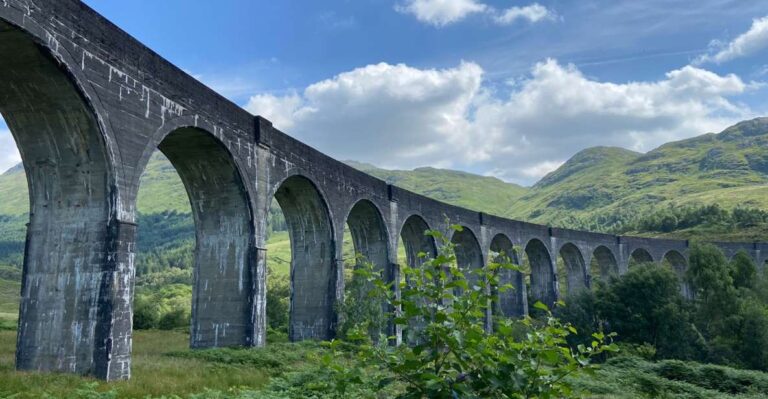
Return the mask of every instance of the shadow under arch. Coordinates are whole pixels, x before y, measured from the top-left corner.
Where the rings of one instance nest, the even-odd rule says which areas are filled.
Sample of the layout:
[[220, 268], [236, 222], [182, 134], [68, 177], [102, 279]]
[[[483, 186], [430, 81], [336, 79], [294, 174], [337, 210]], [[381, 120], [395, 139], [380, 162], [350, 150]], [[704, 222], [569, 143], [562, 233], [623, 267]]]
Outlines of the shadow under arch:
[[575, 244], [567, 243], [560, 248], [559, 254], [563, 261], [565, 266], [565, 271], [566, 295], [570, 296], [577, 293], [582, 290], [588, 288], [587, 281], [587, 271], [585, 262], [580, 250]]
[[[481, 268], [484, 266], [482, 250], [475, 234], [469, 228], [462, 226], [461, 230], [454, 231], [451, 237], [451, 241], [455, 246], [455, 253], [458, 266], [463, 270], [468, 271]], [[473, 282], [474, 275], [471, 274], [467, 276], [469, 281]]]
[[[352, 237], [355, 253], [361, 255], [364, 260], [370, 262], [378, 270], [384, 273], [383, 276], [390, 282], [393, 276], [393, 271], [389, 261], [388, 236], [387, 230], [381, 213], [374, 203], [367, 199], [363, 199], [356, 202], [349, 212], [346, 221]], [[359, 265], [360, 258], [355, 262]]]
[[591, 266], [590, 266], [592, 278], [598, 277], [602, 282], [608, 282], [613, 277], [619, 277], [619, 272], [618, 263], [612, 251], [608, 247], [601, 245], [596, 248], [593, 252]]
[[551, 257], [545, 244], [538, 239], [533, 238], [529, 241], [525, 248], [525, 253], [530, 265], [531, 276], [530, 277], [531, 296], [534, 301], [540, 301], [551, 308], [557, 300], [557, 296], [554, 272]]
[[[499, 286], [512, 285], [515, 289], [508, 289], [496, 293], [498, 300], [497, 306], [493, 308], [494, 313], [509, 317], [521, 317], [527, 315], [528, 311], [527, 297], [525, 283], [525, 277], [520, 271], [503, 269], [499, 277]], [[507, 261], [516, 265], [520, 265], [520, 261], [519, 256], [510, 239], [505, 234], [498, 234], [491, 240], [490, 250], [493, 254], [495, 262], [503, 262]]]
[[[355, 254], [355, 268], [360, 267], [365, 262], [369, 262], [387, 283], [395, 281], [397, 271], [394, 264], [390, 263], [388, 233], [384, 220], [378, 207], [371, 200], [363, 199], [356, 202], [349, 212], [345, 222], [351, 236]], [[345, 282], [345, 296], [354, 296], [356, 303], [362, 304], [369, 301], [368, 297], [369, 285], [363, 285], [361, 289], [351, 290]], [[380, 333], [385, 332], [388, 337], [395, 333], [394, 324], [390, 322], [388, 326], [378, 325], [374, 328], [375, 322], [369, 326], [369, 332], [373, 340], [378, 340]], [[382, 315], [390, 310], [389, 306], [383, 301], [382, 306]], [[355, 312], [354, 308], [348, 311]], [[393, 293], [397, 288], [393, 287]]]
[[255, 289], [253, 271], [255, 258], [253, 240], [254, 225], [249, 196], [242, 177], [232, 155], [221, 141], [205, 130], [191, 127], [182, 127], [172, 131], [162, 139], [157, 148], [165, 155], [176, 170], [183, 183], [189, 199], [194, 220], [196, 243], [194, 254], [192, 316], [190, 347], [195, 348], [234, 346], [250, 346], [263, 343], [255, 336], [254, 313]]
[[119, 206], [116, 173], [105, 132], [95, 108], [70, 70], [30, 34], [0, 19], [0, 110], [16, 142], [24, 164], [29, 190], [30, 209], [24, 260], [15, 366], [20, 370], [54, 371], [90, 374], [103, 379], [121, 379], [130, 377], [132, 277], [131, 250], [136, 227], [131, 224], [118, 222]]
[[437, 255], [437, 248], [434, 238], [425, 234], [431, 228], [421, 216], [415, 214], [408, 217], [403, 224], [401, 228], [400, 233], [405, 249], [407, 263], [411, 267], [419, 267], [421, 260], [418, 255], [422, 253], [426, 254], [430, 259]]
[[291, 248], [291, 268], [290, 272], [291, 290], [288, 338], [293, 341], [308, 339], [331, 339], [334, 335], [334, 327], [337, 320], [335, 306], [337, 298], [338, 272], [335, 257], [335, 249], [334, 234], [330, 214], [325, 200], [317, 187], [309, 178], [299, 175], [293, 175], [281, 182], [274, 195], [283, 213], [288, 229]]
[[680, 290], [683, 297], [690, 299], [694, 296], [686, 277], [688, 267], [688, 263], [685, 257], [678, 251], [674, 250], [670, 250], [663, 255], [662, 265], [669, 267], [673, 270], [677, 277], [680, 285]]
[[652, 256], [646, 249], [642, 248], [637, 248], [632, 251], [629, 260], [628, 267], [632, 267], [639, 264], [648, 263], [653, 263], [654, 261]]
[[[420, 215], [414, 214], [407, 217], [400, 230], [400, 237], [405, 250], [406, 262], [410, 268], [417, 268], [421, 267], [422, 263], [428, 259], [434, 259], [437, 255], [437, 246], [434, 237], [426, 234], [431, 228]], [[412, 345], [420, 343], [422, 338], [419, 333], [424, 330], [425, 322], [422, 320], [416, 320], [410, 319], [407, 326], [403, 326], [401, 330], [396, 332], [398, 342], [405, 342]], [[405, 276], [405, 284], [413, 284], [407, 275]], [[424, 302], [420, 306], [427, 306]], [[426, 259], [419, 256], [424, 255]], [[398, 279], [404, 278], [399, 276]]]

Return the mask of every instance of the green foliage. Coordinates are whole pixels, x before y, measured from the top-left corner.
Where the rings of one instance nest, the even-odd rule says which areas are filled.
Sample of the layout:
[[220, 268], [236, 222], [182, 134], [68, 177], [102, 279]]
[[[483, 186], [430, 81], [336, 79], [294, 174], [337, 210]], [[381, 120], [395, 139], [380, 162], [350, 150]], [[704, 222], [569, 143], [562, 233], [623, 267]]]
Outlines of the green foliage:
[[694, 326], [692, 318], [680, 293], [679, 282], [674, 272], [667, 268], [654, 264], [642, 264], [631, 268], [622, 278], [615, 279], [608, 286], [601, 286], [594, 292], [598, 320], [604, 320], [617, 334], [622, 341], [640, 344], [649, 343], [657, 349], [658, 356], [665, 358], [671, 357], [687, 359], [697, 358], [699, 338]]
[[[717, 363], [768, 371], [768, 284], [765, 276], [757, 276], [755, 266], [747, 254], [739, 254], [729, 263], [718, 248], [707, 244], [694, 244], [691, 248], [687, 280], [694, 294], [692, 300], [683, 299], [680, 294], [680, 281], [674, 272], [666, 267], [653, 264], [640, 265], [630, 268], [627, 274], [615, 279], [609, 284], [598, 284], [596, 288], [569, 299], [567, 307], [558, 310], [558, 316], [582, 329], [599, 329], [608, 326], [618, 333], [618, 340], [628, 353], [649, 359], [656, 358], [697, 359]], [[571, 342], [578, 342], [585, 337], [574, 337]]]
[[738, 251], [731, 260], [731, 265], [730, 270], [733, 283], [736, 288], [746, 288], [750, 289], [755, 287], [755, 284], [758, 279], [756, 267], [749, 255], [744, 251]]
[[378, 292], [369, 281], [369, 277], [376, 275], [376, 271], [371, 263], [365, 262], [359, 254], [358, 261], [349, 283], [345, 285], [345, 294], [344, 301], [337, 306], [337, 310], [341, 317], [338, 333], [340, 338], [352, 338], [358, 327], [366, 324], [369, 336], [376, 341], [380, 334], [385, 334], [387, 322], [385, 310], [385, 301], [376, 300]]
[[[361, 364], [374, 366], [389, 375], [378, 381], [379, 388], [399, 383], [406, 390], [396, 397], [409, 398], [496, 397], [500, 398], [557, 397], [574, 393], [566, 377], [591, 369], [590, 359], [606, 351], [615, 350], [615, 346], [603, 342], [610, 337], [594, 332], [590, 344], [570, 347], [566, 339], [577, 332], [573, 326], [562, 323], [552, 316], [542, 303], [535, 304], [547, 315], [543, 320], [523, 319], [499, 319], [493, 332], [487, 331], [486, 314], [495, 299], [491, 293], [513, 288], [506, 285], [500, 287], [499, 274], [504, 269], [519, 270], [516, 266], [505, 263], [492, 263], [486, 267], [471, 271], [458, 268], [452, 242], [434, 230], [428, 233], [441, 244], [441, 250], [434, 259], [427, 259], [421, 267], [414, 268], [403, 266], [401, 270], [406, 281], [397, 283], [400, 291], [399, 297], [391, 284], [369, 269], [358, 269], [359, 275], [366, 275], [371, 288], [369, 297], [379, 305], [383, 299], [393, 309], [399, 309], [394, 315], [394, 325], [409, 329], [408, 344], [393, 347], [381, 339], [377, 345], [368, 339], [369, 324], [365, 323], [358, 329], [357, 339], [363, 343], [358, 346]], [[348, 378], [349, 370], [344, 369], [338, 378]]]
[[191, 286], [183, 284], [170, 284], [154, 289], [137, 289], [134, 301], [134, 329], [158, 329], [169, 330], [177, 328], [189, 328], [192, 290]]
[[286, 332], [288, 331], [290, 300], [290, 281], [288, 275], [274, 273], [272, 268], [269, 268], [267, 283], [266, 304], [267, 318], [268, 326], [271, 330]]

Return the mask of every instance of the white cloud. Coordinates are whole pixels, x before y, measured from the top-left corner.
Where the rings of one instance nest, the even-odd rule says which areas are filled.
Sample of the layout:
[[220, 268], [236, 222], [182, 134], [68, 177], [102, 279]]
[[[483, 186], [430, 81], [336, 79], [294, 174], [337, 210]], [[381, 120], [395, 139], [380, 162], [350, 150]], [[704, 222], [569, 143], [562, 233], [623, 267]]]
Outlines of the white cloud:
[[283, 96], [265, 94], [252, 97], [246, 109], [273, 120], [276, 126], [338, 159], [352, 159], [371, 163], [384, 167], [409, 168], [432, 165], [470, 170], [529, 185], [580, 150], [590, 146], [607, 145], [645, 151], [668, 141], [719, 130], [736, 121], [752, 116], [752, 111], [730, 99], [752, 88], [735, 75], [719, 75], [697, 67], [687, 66], [670, 72], [658, 81], [620, 83], [600, 82], [586, 77], [574, 66], [547, 60], [533, 66], [528, 77], [518, 81], [508, 96], [500, 98], [484, 86], [483, 70], [475, 63], [465, 62], [454, 68], [438, 70], [424, 70], [402, 65], [377, 64], [359, 68], [311, 85], [302, 91]]
[[768, 16], [758, 19], [754, 19], [752, 25], [748, 31], [740, 35], [730, 42], [724, 45], [714, 41], [714, 47], [716, 52], [700, 56], [696, 61], [697, 65], [709, 62], [716, 63], [721, 63], [753, 54], [768, 47]]
[[0, 129], [0, 174], [22, 161], [15, 142], [13, 138], [8, 130]]
[[[523, 175], [529, 178], [535, 179], [539, 179], [561, 166], [565, 162], [559, 161], [546, 161], [524, 168], [520, 171]], [[504, 171], [499, 170], [497, 173], [504, 174]]]
[[527, 6], [521, 7], [514, 6], [498, 13], [494, 18], [495, 21], [500, 24], [505, 25], [511, 24], [519, 20], [526, 20], [532, 23], [547, 19], [554, 19], [554, 13], [545, 7], [537, 3], [532, 4]]
[[395, 5], [395, 10], [402, 13], [414, 15], [419, 21], [439, 27], [458, 22], [472, 14], [482, 13], [488, 15], [496, 23], [502, 25], [509, 25], [521, 19], [533, 23], [548, 19], [554, 19], [554, 12], [537, 3], [522, 7], [516, 6], [501, 11], [476, 0], [405, 0], [405, 3]]
[[398, 12], [412, 14], [420, 21], [440, 27], [452, 23], [457, 22], [474, 13], [484, 12], [488, 7], [484, 4], [480, 3], [475, 0], [408, 0], [403, 4], [399, 4], [394, 7]]

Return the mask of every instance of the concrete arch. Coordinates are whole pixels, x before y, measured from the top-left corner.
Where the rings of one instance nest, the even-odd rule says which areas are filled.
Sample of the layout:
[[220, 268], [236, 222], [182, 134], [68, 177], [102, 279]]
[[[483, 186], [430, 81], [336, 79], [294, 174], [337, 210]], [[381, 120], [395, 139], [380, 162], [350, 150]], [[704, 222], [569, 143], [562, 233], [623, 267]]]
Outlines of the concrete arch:
[[288, 226], [292, 254], [291, 265], [291, 291], [289, 333], [289, 339], [296, 341], [306, 339], [330, 339], [333, 335], [333, 328], [336, 321], [335, 306], [337, 294], [337, 266], [335, 256], [335, 242], [331, 216], [324, 198], [314, 183], [304, 176], [293, 175], [282, 182], [274, 194], [281, 208]]
[[388, 281], [392, 281], [395, 275], [395, 271], [389, 260], [388, 231], [380, 210], [371, 200], [363, 199], [356, 202], [347, 214], [346, 222], [352, 237], [355, 253], [361, 255], [365, 261], [370, 262], [378, 270], [382, 273], [384, 278]]
[[538, 239], [530, 239], [526, 245], [525, 252], [530, 265], [530, 284], [531, 296], [534, 301], [540, 301], [551, 308], [557, 300], [556, 278], [553, 268], [552, 258], [546, 245]]
[[619, 266], [615, 256], [611, 250], [607, 246], [600, 245], [593, 251], [592, 258], [597, 267], [591, 271], [591, 278], [599, 277], [599, 279], [605, 282], [609, 281], [613, 277], [619, 277]]
[[233, 156], [221, 141], [209, 132], [198, 128], [183, 127], [172, 131], [163, 138], [158, 147], [173, 165], [183, 182], [189, 198], [195, 223], [196, 241], [193, 286], [192, 319], [190, 345], [194, 348], [229, 346], [249, 346], [257, 343], [253, 333], [254, 288], [253, 263], [255, 258], [253, 214], [248, 192]]
[[588, 279], [586, 264], [579, 248], [575, 245], [571, 243], [565, 243], [560, 249], [559, 254], [565, 264], [567, 295], [572, 295], [588, 287], [587, 282], [587, 277]]
[[475, 234], [469, 228], [462, 226], [462, 229], [458, 231], [454, 231], [451, 237], [451, 241], [455, 246], [455, 251], [457, 263], [460, 268], [468, 271], [474, 269], [478, 269], [484, 266], [483, 254], [478, 240]]
[[418, 253], [424, 253], [429, 257], [433, 257], [437, 255], [437, 247], [434, 238], [425, 234], [425, 232], [431, 229], [423, 217], [417, 214], [413, 214], [406, 218], [400, 230], [400, 234], [405, 248], [407, 262], [410, 267], [418, 267], [421, 262]]
[[[528, 311], [527, 296], [524, 276], [520, 271], [508, 270], [502, 270], [500, 277], [500, 285], [512, 285], [515, 290], [506, 290], [496, 293], [498, 300], [497, 306], [494, 307], [494, 313], [509, 317], [521, 317], [527, 315]], [[505, 234], [498, 234], [493, 237], [490, 247], [490, 251], [495, 255], [495, 262], [508, 261], [519, 266], [520, 262], [519, 256], [510, 239]]]
[[687, 298], [692, 298], [692, 291], [687, 281], [686, 274], [688, 266], [687, 259], [679, 252], [675, 250], [670, 250], [665, 253], [662, 259], [662, 264], [671, 268], [677, 276], [680, 284], [682, 295]]
[[631, 267], [637, 264], [646, 263], [652, 263], [655, 261], [649, 251], [643, 248], [635, 248], [630, 255], [629, 260], [629, 266]]
[[[0, 110], [16, 142], [24, 164], [29, 188], [30, 214], [24, 260], [16, 364], [18, 369], [74, 372], [109, 379], [127, 378], [130, 374], [132, 278], [133, 268], [131, 252], [135, 226], [122, 223], [118, 220], [125, 216], [116, 183], [118, 179], [111, 139], [96, 104], [75, 71], [68, 68], [69, 55], [53, 41], [43, 43], [30, 31], [41, 30], [34, 22], [22, 29], [0, 20]], [[115, 331], [125, 331], [119, 337]]]

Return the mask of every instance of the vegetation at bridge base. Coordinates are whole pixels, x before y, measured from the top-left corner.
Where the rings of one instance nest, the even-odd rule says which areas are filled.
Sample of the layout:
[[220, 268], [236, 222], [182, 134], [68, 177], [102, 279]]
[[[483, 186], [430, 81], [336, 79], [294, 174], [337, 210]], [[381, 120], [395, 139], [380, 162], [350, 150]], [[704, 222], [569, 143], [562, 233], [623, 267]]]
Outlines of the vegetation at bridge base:
[[[381, 389], [394, 389], [398, 398], [471, 398], [478, 397], [501, 398], [544, 398], [570, 396], [575, 394], [567, 377], [574, 377], [593, 370], [592, 358], [617, 349], [609, 342], [612, 336], [598, 332], [591, 335], [591, 343], [569, 346], [567, 339], [578, 330], [553, 317], [542, 303], [535, 304], [547, 314], [542, 320], [497, 318], [491, 332], [487, 328], [487, 311], [497, 299], [492, 293], [514, 288], [500, 283], [499, 274], [505, 269], [519, 270], [508, 262], [490, 264], [482, 268], [467, 270], [458, 266], [452, 243], [441, 233], [433, 231], [428, 233], [441, 245], [438, 255], [417, 267], [402, 266], [403, 282], [386, 282], [371, 265], [360, 267], [354, 272], [359, 285], [367, 285], [367, 298], [351, 296], [350, 301], [374, 303], [370, 313], [379, 313], [383, 303], [389, 309], [400, 309], [392, 314], [394, 324], [408, 332], [404, 336], [405, 344], [397, 346], [388, 345], [393, 338], [383, 335], [373, 340], [370, 333], [382, 329], [381, 317], [354, 317], [358, 323], [347, 330], [346, 341], [334, 341], [329, 344], [332, 354], [339, 354], [343, 349], [357, 354], [352, 363], [339, 366], [327, 354], [326, 361], [332, 372], [340, 398], [350, 386], [366, 385]], [[361, 307], [348, 303], [346, 309]], [[399, 286], [399, 296], [392, 287]]]
[[[681, 294], [679, 277], [665, 265], [643, 264], [633, 267], [624, 275], [614, 279], [608, 284], [598, 284], [593, 291], [586, 291], [566, 300], [567, 305], [555, 311], [558, 316], [583, 330], [609, 328], [617, 332], [617, 341], [631, 352], [653, 359], [671, 359], [694, 360], [768, 372], [768, 278], [757, 273], [755, 265], [745, 253], [738, 254], [729, 262], [718, 248], [708, 244], [697, 244], [691, 248], [690, 265], [685, 279], [692, 289], [693, 299], [686, 299]], [[575, 342], [587, 338], [575, 337]]]

